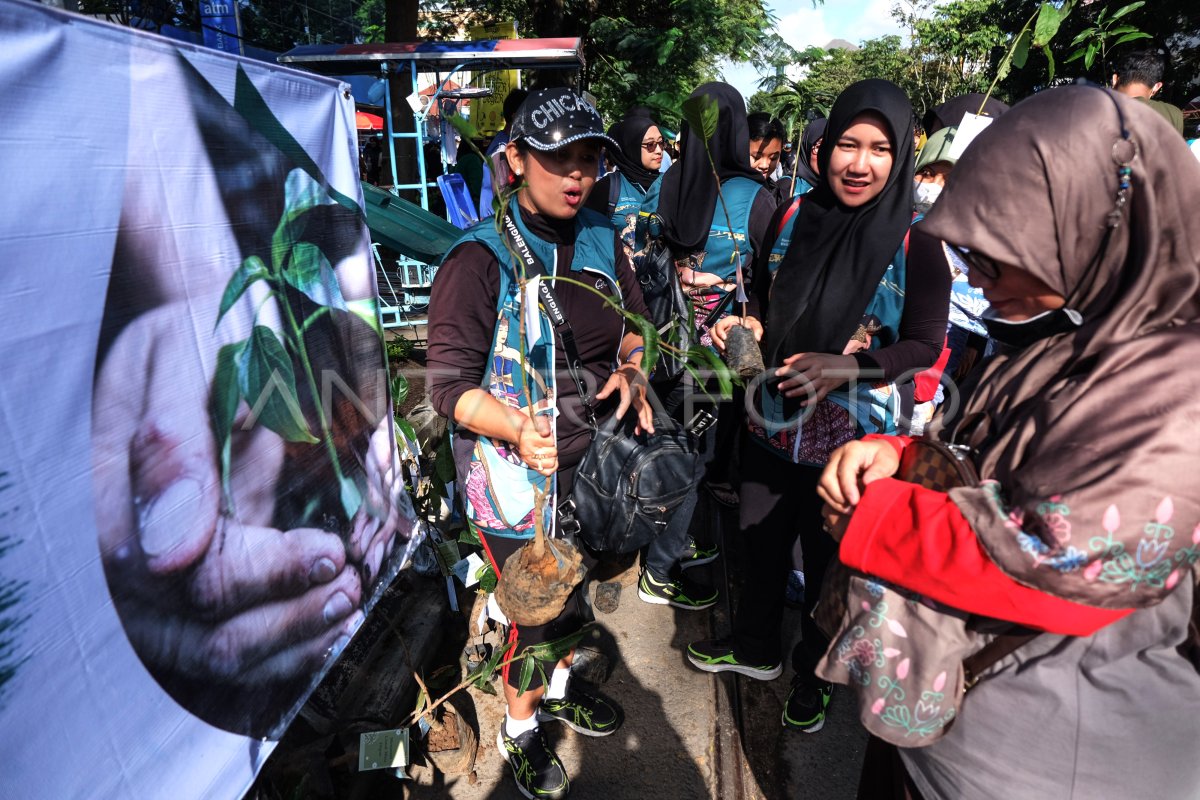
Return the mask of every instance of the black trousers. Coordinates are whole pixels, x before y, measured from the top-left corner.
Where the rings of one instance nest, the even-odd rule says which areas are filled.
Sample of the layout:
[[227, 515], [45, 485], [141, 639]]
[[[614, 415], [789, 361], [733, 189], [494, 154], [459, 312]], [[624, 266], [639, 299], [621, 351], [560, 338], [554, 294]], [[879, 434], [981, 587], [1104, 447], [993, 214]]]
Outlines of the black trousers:
[[[558, 617], [542, 625], [520, 625], [510, 623], [508, 633], [508, 650], [505, 656], [506, 660], [523, 651], [526, 647], [552, 641], [579, 631], [582, 626], [595, 618], [587, 602], [586, 593], [588, 583], [586, 576], [568, 596], [563, 608]], [[499, 578], [508, 558], [530, 540], [491, 535], [478, 530], [486, 554]], [[557, 474], [560, 496], [564, 496], [570, 492], [577, 465], [561, 469]], [[521, 662], [503, 667], [502, 674], [506, 682], [515, 688], [519, 688], [520, 669], [510, 669]], [[584, 547], [578, 546], [582, 557], [582, 568], [588, 573], [596, 563], [596, 558]], [[535, 669], [528, 689], [536, 689], [542, 685], [540, 674]], [[548, 675], [553, 665], [544, 664]]]
[[798, 537], [803, 553], [806, 583], [801, 625], [802, 639], [792, 651], [791, 660], [799, 680], [816, 681], [813, 672], [830, 642], [820, 631], [811, 617], [828, 563], [836, 553], [836, 543], [822, 528], [822, 503], [815, 491], [823, 468], [791, 464], [745, 436], [741, 448], [740, 529], [744, 557], [741, 594], [733, 625], [733, 647], [738, 660], [758, 665], [777, 664], [783, 660], [782, 627], [786, 582], [792, 566], [792, 548]]

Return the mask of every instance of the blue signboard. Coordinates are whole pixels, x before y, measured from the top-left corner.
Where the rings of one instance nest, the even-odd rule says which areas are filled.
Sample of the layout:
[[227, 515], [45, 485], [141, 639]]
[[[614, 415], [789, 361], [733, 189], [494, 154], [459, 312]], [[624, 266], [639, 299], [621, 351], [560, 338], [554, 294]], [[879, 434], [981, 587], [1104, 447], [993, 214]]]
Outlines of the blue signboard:
[[200, 5], [204, 45], [215, 49], [241, 55], [241, 34], [237, 0], [204, 0]]

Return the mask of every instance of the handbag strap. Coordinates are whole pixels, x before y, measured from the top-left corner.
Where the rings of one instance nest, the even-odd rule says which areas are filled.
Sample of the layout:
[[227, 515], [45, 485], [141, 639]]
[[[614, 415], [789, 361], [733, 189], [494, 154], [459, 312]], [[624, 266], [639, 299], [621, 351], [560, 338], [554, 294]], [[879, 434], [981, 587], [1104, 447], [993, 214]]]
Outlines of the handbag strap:
[[1041, 634], [1037, 630], [1026, 633], [1018, 634], [1001, 634], [996, 637], [979, 651], [963, 659], [964, 681], [964, 694], [976, 685], [985, 671], [999, 661]]
[[[563, 312], [562, 307], [548, 280], [538, 280], [538, 292], [540, 301], [561, 341], [566, 358], [568, 371], [581, 399], [587, 423], [594, 429], [597, 425], [594, 408], [590, 402], [586, 383], [583, 378], [582, 360], [579, 355], [572, 327]], [[539, 277], [549, 275], [542, 261], [531, 250], [516, 225], [510, 213], [506, 211], [503, 222], [506, 239], [524, 263], [528, 274]]]

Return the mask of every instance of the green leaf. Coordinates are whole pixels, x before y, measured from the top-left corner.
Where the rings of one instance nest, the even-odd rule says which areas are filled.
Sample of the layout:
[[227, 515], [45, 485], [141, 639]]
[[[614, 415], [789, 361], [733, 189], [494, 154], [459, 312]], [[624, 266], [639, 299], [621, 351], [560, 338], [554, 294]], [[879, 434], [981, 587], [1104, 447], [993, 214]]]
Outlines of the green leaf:
[[409, 449], [416, 454], [420, 454], [420, 444], [414, 428], [407, 420], [400, 418], [395, 418], [394, 423], [400, 435], [407, 440]]
[[1043, 51], [1047, 59], [1048, 67], [1048, 81], [1053, 82], [1055, 76], [1056, 66], [1052, 51], [1050, 48], [1045, 48]]
[[[1032, 42], [1035, 47], [1043, 48], [1048, 44], [1058, 31], [1063, 19], [1058, 9], [1048, 1], [1041, 5], [1035, 26]], [[1018, 68], [1024, 65], [1018, 64]]]
[[218, 326], [224, 316], [254, 282], [266, 277], [267, 273], [265, 265], [261, 258], [257, 256], [249, 256], [238, 268], [228, 282], [222, 297], [214, 329]]
[[527, 651], [522, 659], [518, 683], [518, 688], [517, 695], [520, 696], [527, 690], [532, 680], [534, 665], [536, 660], [532, 652]]
[[361, 493], [354, 479], [348, 476], [342, 475], [339, 476], [340, 488], [340, 497], [342, 505], [348, 519], [353, 518], [361, 506], [363, 502]]
[[715, 100], [707, 95], [698, 95], [687, 100], [683, 103], [681, 110], [684, 118], [692, 129], [700, 134], [703, 142], [707, 143], [715, 133], [718, 125], [719, 110]]
[[336, 275], [326, 256], [317, 245], [308, 242], [301, 242], [294, 244], [282, 274], [286, 282], [319, 305], [343, 310], [347, 309]]
[[1151, 34], [1139, 31], [1124, 35], [1112, 43], [1112, 48], [1128, 42], [1141, 39], [1152, 38]]
[[1145, 5], [1145, 0], [1140, 0], [1137, 2], [1131, 3], [1121, 8], [1112, 15], [1109, 21], [1114, 21], [1140, 8]]
[[1070, 44], [1070, 46], [1076, 46], [1095, 36], [1097, 32], [1097, 29], [1093, 27], [1089, 27], [1081, 32], [1074, 38]]
[[396, 373], [391, 376], [390, 385], [393, 407], [396, 408], [404, 404], [408, 396], [409, 390], [409, 383], [406, 377], [400, 373]]
[[541, 661], [556, 662], [565, 657], [592, 629], [593, 625], [585, 625], [575, 632], [551, 641], [529, 646], [526, 650], [528, 656]]
[[653, 323], [640, 316], [634, 316], [633, 320], [638, 327], [643, 339], [644, 350], [641, 365], [642, 371], [648, 375], [652, 372], [660, 356], [660, 340], [658, 332]]
[[1012, 57], [1012, 64], [1018, 69], [1023, 69], [1027, 61], [1031, 40], [1031, 34], [1027, 29], [1017, 41], [1013, 50]]
[[234, 420], [241, 396], [238, 384], [238, 371], [237, 362], [247, 342], [243, 341], [221, 347], [218, 354], [209, 406], [211, 425], [214, 439], [220, 450], [220, 473], [224, 497], [227, 503], [231, 502], [230, 480], [231, 458], [231, 439]]
[[384, 331], [380, 317], [378, 301], [374, 297], [345, 301], [345, 306], [348, 311], [367, 323], [376, 334], [383, 338]]
[[1066, 59], [1065, 63], [1071, 63], [1078, 60], [1083, 58], [1085, 56], [1086, 50], [1085, 48], [1080, 48], [1074, 52]]
[[237, 361], [239, 390], [251, 407], [251, 419], [262, 424], [288, 441], [312, 443], [320, 442], [311, 433], [300, 408], [296, 392], [295, 376], [290, 358], [273, 330], [257, 324]]
[[478, 129], [472, 124], [470, 120], [458, 113], [454, 113], [445, 116], [446, 121], [458, 132], [464, 141], [468, 141], [479, 137]]
[[1085, 67], [1088, 71], [1091, 69], [1096, 55], [1099, 50], [1099, 43], [1092, 41], [1087, 47], [1084, 58]]

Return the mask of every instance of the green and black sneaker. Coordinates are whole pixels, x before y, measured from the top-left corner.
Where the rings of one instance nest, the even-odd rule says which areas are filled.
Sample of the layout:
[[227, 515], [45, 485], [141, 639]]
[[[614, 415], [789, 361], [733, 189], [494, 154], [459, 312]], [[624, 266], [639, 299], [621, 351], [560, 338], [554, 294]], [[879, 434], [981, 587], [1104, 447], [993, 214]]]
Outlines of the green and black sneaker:
[[710, 563], [718, 557], [719, 549], [715, 546], [700, 546], [693, 537], [689, 537], [687, 546], [679, 558], [680, 569], [685, 569]]
[[689, 645], [687, 656], [690, 663], [701, 670], [714, 673], [727, 672], [735, 672], [759, 680], [771, 680], [779, 677], [782, 673], [782, 664], [760, 665], [742, 662], [735, 656], [732, 641], [725, 639], [695, 641]]
[[677, 579], [661, 580], [654, 576], [649, 569], [643, 569], [638, 586], [638, 597], [649, 604], [668, 605], [685, 610], [701, 610], [709, 608], [717, 602], [718, 594], [716, 589], [702, 586], [682, 575]]
[[510, 764], [520, 794], [531, 800], [560, 800], [569, 794], [569, 781], [562, 763], [548, 745], [540, 728], [534, 728], [515, 737], [508, 737], [502, 721], [497, 736], [497, 745], [503, 758]]
[[576, 732], [587, 736], [598, 737], [607, 736], [615, 732], [621, 725], [623, 718], [620, 709], [608, 701], [569, 685], [565, 697], [561, 699], [543, 698], [537, 711], [538, 721], [560, 721]]
[[796, 678], [793, 682], [782, 715], [783, 727], [807, 733], [815, 733], [823, 727], [833, 688], [832, 684], [823, 682], [814, 683]]

